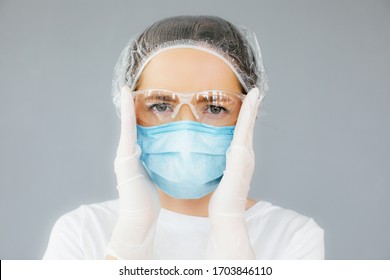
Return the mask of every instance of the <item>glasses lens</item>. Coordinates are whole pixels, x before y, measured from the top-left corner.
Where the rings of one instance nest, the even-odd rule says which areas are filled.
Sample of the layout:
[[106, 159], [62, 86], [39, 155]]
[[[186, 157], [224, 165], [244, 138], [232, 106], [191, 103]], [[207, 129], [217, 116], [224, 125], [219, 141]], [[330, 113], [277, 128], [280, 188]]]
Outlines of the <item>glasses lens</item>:
[[175, 93], [167, 91], [159, 90], [146, 90], [136, 92], [135, 101], [135, 107], [137, 119], [137, 122], [142, 125], [146, 125], [150, 126], [164, 124], [173, 121], [172, 114], [177, 106], [180, 102], [179, 98]]
[[187, 104], [193, 112], [198, 121], [207, 124], [217, 126], [224, 126], [235, 125], [242, 103], [241, 95], [239, 94], [215, 90], [205, 91], [197, 93], [177, 93], [164, 90], [143, 90], [135, 92], [135, 107], [138, 124], [150, 126], [158, 125], [185, 119], [180, 119], [180, 114], [177, 114], [179, 110], [182, 110], [182, 105]]
[[200, 93], [194, 96], [194, 98], [192, 102], [196, 110], [199, 117], [198, 121], [211, 125], [218, 126], [224, 126], [235, 125], [242, 104], [242, 100], [240, 94], [231, 93], [223, 91], [217, 91], [213, 90]]

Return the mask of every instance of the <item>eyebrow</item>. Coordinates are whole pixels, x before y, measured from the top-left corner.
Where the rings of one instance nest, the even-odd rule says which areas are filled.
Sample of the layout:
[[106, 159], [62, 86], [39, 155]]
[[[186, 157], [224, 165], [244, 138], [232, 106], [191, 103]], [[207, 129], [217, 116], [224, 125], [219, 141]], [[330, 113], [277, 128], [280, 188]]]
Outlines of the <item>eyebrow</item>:
[[175, 99], [174, 99], [169, 95], [147, 95], [145, 98], [146, 101], [154, 100], [165, 101], [175, 101]]
[[200, 103], [206, 103], [212, 101], [216, 101], [229, 102], [230, 104], [230, 98], [229, 98], [225, 96], [218, 96], [218, 98], [212, 98], [215, 96], [208, 96], [200, 95], [198, 99], [196, 101]]

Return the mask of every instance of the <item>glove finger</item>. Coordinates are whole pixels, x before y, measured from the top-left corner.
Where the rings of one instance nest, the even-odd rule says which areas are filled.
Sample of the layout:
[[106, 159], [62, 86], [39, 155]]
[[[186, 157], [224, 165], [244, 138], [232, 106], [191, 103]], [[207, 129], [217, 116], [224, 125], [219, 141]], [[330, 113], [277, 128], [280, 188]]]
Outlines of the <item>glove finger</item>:
[[137, 137], [136, 124], [136, 119], [134, 105], [134, 101], [129, 87], [125, 86], [121, 88], [121, 131], [119, 144], [117, 152], [117, 157], [123, 158], [132, 155], [136, 152]]
[[248, 135], [248, 139], [249, 147], [253, 147], [253, 137], [254, 129], [257, 118], [258, 112], [259, 112], [259, 108], [262, 103], [263, 97], [265, 96], [260, 96], [255, 106], [253, 116], [252, 114], [253, 119], [251, 121], [251, 126], [249, 130], [250, 134]]
[[232, 142], [232, 145], [244, 146], [245, 148], [248, 144], [248, 139], [252, 138], [253, 132], [253, 128], [256, 117], [258, 105], [259, 91], [257, 88], [252, 88], [247, 95], [241, 107], [238, 119], [236, 125], [234, 134]]

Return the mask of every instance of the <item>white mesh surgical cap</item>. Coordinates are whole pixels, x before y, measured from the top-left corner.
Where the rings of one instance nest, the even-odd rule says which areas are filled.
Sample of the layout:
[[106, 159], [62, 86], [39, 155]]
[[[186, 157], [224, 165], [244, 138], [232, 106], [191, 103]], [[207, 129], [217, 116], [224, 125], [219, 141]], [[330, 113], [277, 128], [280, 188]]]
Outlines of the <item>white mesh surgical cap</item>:
[[121, 54], [115, 67], [112, 88], [113, 101], [118, 111], [120, 110], [120, 93], [122, 86], [127, 85], [132, 90], [136, 89], [138, 79], [147, 63], [156, 55], [162, 51], [174, 48], [191, 48], [205, 51], [220, 58], [230, 67], [237, 77], [246, 93], [253, 87], [258, 87], [262, 97], [268, 89], [267, 78], [259, 45], [255, 33], [244, 27], [235, 25], [221, 18], [213, 16], [177, 16], [163, 19], [154, 23], [143, 32], [130, 40]]

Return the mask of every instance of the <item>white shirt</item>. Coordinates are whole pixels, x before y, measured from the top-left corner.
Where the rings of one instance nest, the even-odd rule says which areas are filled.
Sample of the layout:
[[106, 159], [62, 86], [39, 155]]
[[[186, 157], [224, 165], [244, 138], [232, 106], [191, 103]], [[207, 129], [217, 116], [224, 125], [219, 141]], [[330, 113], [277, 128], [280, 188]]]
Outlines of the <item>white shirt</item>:
[[[312, 219], [299, 214], [293, 211], [281, 208], [264, 201], [260, 201], [247, 210], [245, 214], [250, 241], [257, 259], [324, 259], [324, 231]], [[59, 218], [53, 227], [48, 246], [43, 259], [104, 259], [106, 255], [106, 249], [118, 217], [119, 199], [88, 205], [83, 205]], [[204, 259], [210, 223], [207, 217], [190, 216], [176, 213], [162, 208], [157, 223], [153, 250], [155, 259]]]

